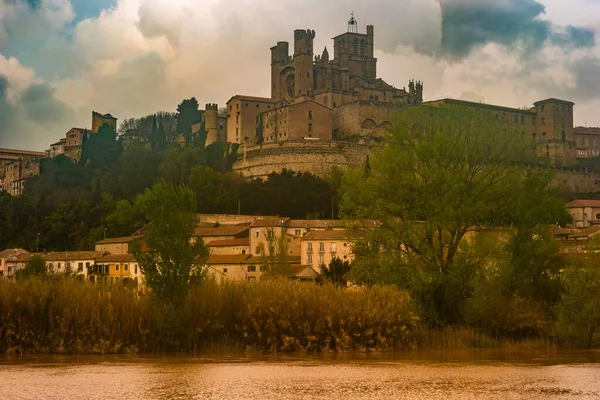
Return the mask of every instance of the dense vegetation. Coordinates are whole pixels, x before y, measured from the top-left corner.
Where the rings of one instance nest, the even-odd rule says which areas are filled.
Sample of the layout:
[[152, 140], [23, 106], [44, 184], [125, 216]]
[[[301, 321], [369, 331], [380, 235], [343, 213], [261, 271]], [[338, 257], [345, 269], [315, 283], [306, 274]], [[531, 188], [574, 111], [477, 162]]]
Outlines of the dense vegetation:
[[[337, 211], [336, 182], [340, 182], [340, 173], [335, 180], [326, 181], [313, 175], [286, 171], [271, 174], [265, 179], [248, 180], [230, 171], [236, 156], [237, 146], [224, 143], [216, 143], [204, 148], [203, 132], [191, 136], [189, 125], [200, 120], [197, 102], [186, 100], [179, 106], [180, 112], [189, 122], [178, 128], [179, 114], [160, 113], [138, 119], [127, 120], [121, 125], [121, 137], [106, 125], [84, 141], [80, 160], [76, 162], [63, 155], [41, 161], [41, 174], [27, 182], [23, 196], [12, 197], [5, 192], [0, 192], [0, 248], [19, 247], [34, 251], [38, 242], [40, 251], [84, 250], [93, 249], [93, 243], [105, 237], [116, 237], [130, 235], [143, 226], [144, 218], [134, 206], [135, 198], [156, 182], [163, 181], [175, 185], [186, 185], [196, 194], [196, 212], [262, 215], [278, 215], [298, 218], [331, 216], [332, 205]], [[179, 146], [173, 133], [177, 128], [187, 132], [186, 147]]]

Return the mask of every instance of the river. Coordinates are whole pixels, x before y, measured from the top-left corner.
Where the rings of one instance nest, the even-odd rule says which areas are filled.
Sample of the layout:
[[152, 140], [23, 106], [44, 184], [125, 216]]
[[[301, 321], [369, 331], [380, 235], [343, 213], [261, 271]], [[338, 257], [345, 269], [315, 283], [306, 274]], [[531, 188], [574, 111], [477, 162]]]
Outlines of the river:
[[279, 356], [265, 356], [208, 355], [202, 357], [150, 356], [0, 356], [0, 399], [222, 399], [234, 400], [239, 399], [431, 399], [561, 399], [600, 398], [600, 352], [547, 353], [543, 352], [510, 353], [502, 352], [476, 351], [465, 353], [412, 353], [364, 355]]

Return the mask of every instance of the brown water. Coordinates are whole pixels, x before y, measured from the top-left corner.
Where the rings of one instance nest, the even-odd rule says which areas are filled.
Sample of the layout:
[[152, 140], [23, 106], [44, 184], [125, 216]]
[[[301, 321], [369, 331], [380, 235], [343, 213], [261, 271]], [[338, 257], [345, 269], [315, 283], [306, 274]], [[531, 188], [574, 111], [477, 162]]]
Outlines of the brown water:
[[482, 399], [559, 399], [600, 398], [600, 353], [590, 353], [506, 355], [502, 353], [474, 352], [453, 355], [441, 354], [366, 355], [305, 357], [258, 357], [210, 356], [198, 358], [178, 357], [108, 356], [60, 356], [0, 357], [0, 399], [275, 399]]

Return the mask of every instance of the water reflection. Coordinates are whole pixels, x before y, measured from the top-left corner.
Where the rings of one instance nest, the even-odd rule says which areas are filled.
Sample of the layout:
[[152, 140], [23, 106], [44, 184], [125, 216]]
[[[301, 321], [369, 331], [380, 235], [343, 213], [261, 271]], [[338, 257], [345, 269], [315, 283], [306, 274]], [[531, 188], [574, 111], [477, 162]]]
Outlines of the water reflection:
[[328, 355], [309, 357], [254, 357], [214, 355], [199, 358], [181, 357], [107, 356], [35, 356], [18, 358], [5, 356], [0, 359], [0, 399], [276, 399], [399, 399], [523, 399], [600, 398], [600, 354], [596, 352], [574, 352], [568, 353], [546, 352], [471, 352], [467, 353], [412, 353], [376, 355]]

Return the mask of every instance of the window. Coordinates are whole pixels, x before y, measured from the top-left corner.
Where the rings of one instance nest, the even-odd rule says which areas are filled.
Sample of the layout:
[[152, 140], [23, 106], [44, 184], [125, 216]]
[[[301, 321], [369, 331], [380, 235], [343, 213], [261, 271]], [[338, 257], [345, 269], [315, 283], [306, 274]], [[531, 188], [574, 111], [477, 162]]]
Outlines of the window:
[[498, 119], [499, 121], [499, 115], [497, 112], [495, 116], [497, 121]]
[[61, 269], [61, 264], [59, 261], [58, 265], [58, 269]]
[[518, 115], [514, 115], [513, 120], [514, 118], [514, 123], [518, 123], [518, 120], [519, 116]]
[[226, 274], [227, 274], [228, 270], [227, 268], [223, 268], [223, 273]]
[[307, 245], [307, 251], [308, 253], [312, 253], [313, 249], [312, 246], [312, 242], [309, 242]]
[[313, 261], [312, 263], [312, 255], [308, 255], [307, 258], [307, 264], [312, 265]]
[[255, 250], [256, 255], [257, 254], [260, 254], [261, 252], [260, 246], [257, 246]]
[[245, 255], [246, 254], [246, 250], [244, 249], [242, 249], [242, 255]]
[[543, 118], [541, 120], [541, 125], [545, 125], [546, 120], [547, 119]]
[[86, 269], [89, 269], [90, 267], [90, 262], [86, 262]]
[[256, 107], [259, 108], [261, 106], [258, 104], [256, 104]]
[[566, 143], [567, 141], [566, 134], [563, 130], [563, 132], [561, 132], [561, 141], [562, 143]]
[[363, 56], [364, 56], [365, 52], [365, 43], [364, 38], [362, 41], [361, 39], [360, 46], [360, 55]]
[[83, 270], [83, 262], [79, 262], [78, 265], [78, 272], [82, 272]]
[[541, 105], [541, 112], [544, 112], [545, 110], [545, 105]]
[[533, 117], [532, 118], [532, 125], [536, 125], [537, 119], [535, 116]]
[[273, 239], [274, 237], [274, 233], [273, 231], [269, 231], [267, 232], [267, 236], [269, 239]]
[[325, 255], [321, 254], [319, 256], [319, 265], [323, 265], [324, 263], [324, 256]]
[[300, 236], [301, 234], [301, 233], [300, 229], [296, 229], [295, 232], [295, 236]]
[[134, 272], [137, 276], [138, 271], [138, 267], [137, 264], [135, 264], [134, 268]]
[[308, 118], [311, 119], [313, 118], [313, 115], [312, 111], [308, 111]]
[[325, 249], [324, 242], [320, 242], [319, 245], [319, 252], [324, 252]]
[[259, 237], [259, 233], [257, 230], [256, 235], [257, 239]]
[[331, 245], [331, 252], [334, 253], [336, 252], [336, 247], [337, 247], [335, 242], [332, 242]]
[[358, 54], [358, 39], [354, 39], [353, 44], [353, 52], [354, 54]]
[[119, 264], [115, 264], [115, 271], [119, 271]]
[[310, 78], [310, 73], [307, 73], [307, 78]]
[[525, 116], [521, 116], [521, 124], [525, 124]]
[[343, 243], [343, 246], [346, 247], [347, 247], [347, 243]]
[[256, 272], [256, 266], [248, 266], [247, 268], [247, 272]]
[[128, 266], [129, 268], [128, 264], [124, 264], [124, 270], [127, 271], [128, 271]]

